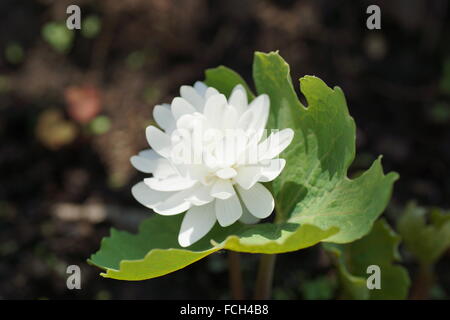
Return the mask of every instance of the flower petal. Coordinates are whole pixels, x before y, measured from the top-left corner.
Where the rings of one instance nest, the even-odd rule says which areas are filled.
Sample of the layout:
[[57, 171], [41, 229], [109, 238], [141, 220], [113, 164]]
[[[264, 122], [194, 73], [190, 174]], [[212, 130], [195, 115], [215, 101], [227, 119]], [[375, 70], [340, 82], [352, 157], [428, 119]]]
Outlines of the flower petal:
[[147, 149], [139, 152], [138, 156], [133, 156], [130, 160], [133, 166], [138, 170], [147, 173], [152, 173], [154, 177], [161, 179], [173, 175], [179, 174], [170, 161], [162, 157], [153, 150]]
[[242, 207], [239, 199], [236, 194], [231, 197], [225, 200], [217, 199], [215, 201], [215, 211], [217, 219], [219, 223], [222, 227], [226, 227], [234, 223], [241, 217], [242, 213]]
[[197, 93], [202, 97], [204, 97], [207, 89], [209, 88], [207, 86], [204, 82], [200, 81], [196, 81], [193, 86]]
[[231, 197], [235, 194], [235, 191], [232, 184], [229, 180], [217, 179], [217, 180], [212, 187], [211, 192], [211, 196], [222, 200], [227, 199]]
[[171, 108], [172, 113], [175, 120], [177, 120], [183, 116], [184, 115], [192, 114], [196, 112], [197, 111], [189, 102], [184, 99], [179, 97], [175, 97], [172, 101]]
[[238, 186], [237, 187], [238, 192], [244, 204], [251, 214], [256, 217], [262, 219], [268, 217], [272, 212], [274, 208], [274, 200], [272, 195], [269, 190], [260, 183], [256, 183], [253, 187], [248, 190], [246, 190]]
[[283, 151], [287, 148], [292, 141], [294, 136], [294, 132], [291, 128], [287, 128], [280, 131], [272, 133], [268, 138], [261, 142], [258, 146], [258, 157], [260, 161], [270, 159], [272, 159], [277, 156]]
[[153, 117], [156, 122], [160, 127], [166, 131], [172, 131], [175, 125], [175, 120], [171, 111], [170, 106], [171, 105], [165, 104], [163, 105], [156, 105], [153, 110]]
[[183, 191], [175, 192], [168, 192], [172, 194], [168, 198], [163, 201], [156, 204], [151, 208], [157, 213], [163, 215], [175, 215], [183, 212], [187, 210], [191, 207], [191, 203], [185, 199], [192, 195], [191, 194], [192, 191], [188, 189]]
[[219, 94], [210, 97], [206, 102], [204, 112], [204, 114], [208, 120], [212, 128], [220, 128], [223, 120], [223, 115], [227, 106], [227, 100], [223, 94]]
[[230, 167], [226, 167], [226, 168], [221, 169], [215, 172], [216, 176], [222, 179], [230, 179], [236, 176], [237, 174], [236, 170]]
[[144, 183], [149, 187], [154, 190], [161, 191], [179, 191], [187, 189], [192, 187], [197, 181], [184, 178], [180, 176], [174, 176], [167, 178], [163, 179], [159, 179], [154, 177], [144, 179]]
[[139, 182], [132, 187], [131, 191], [133, 196], [136, 200], [147, 208], [151, 208], [155, 205], [166, 200], [169, 197], [175, 193], [169, 192], [164, 192], [156, 191], [151, 189], [143, 182]]
[[267, 94], [262, 94], [253, 100], [249, 106], [249, 110], [252, 111], [254, 116], [251, 123], [247, 128], [248, 132], [257, 134], [260, 138], [263, 133], [266, 126], [269, 114], [270, 101]]
[[199, 207], [193, 207], [187, 211], [183, 219], [180, 230], [178, 238], [178, 242], [182, 247], [186, 247], [191, 245], [196, 242], [208, 233], [213, 227], [216, 221], [216, 218], [214, 208], [214, 204], [210, 203]]
[[146, 158], [139, 156], [131, 156], [130, 161], [134, 168], [135, 168], [139, 171], [146, 173], [151, 173], [154, 171], [155, 167], [155, 163], [152, 161]]
[[196, 110], [201, 112], [203, 111], [204, 103], [205, 103], [204, 99], [193, 87], [184, 85], [185, 86], [181, 86], [180, 90], [180, 94], [182, 98], [183, 98], [193, 106]]
[[152, 173], [155, 177], [160, 178], [164, 178], [173, 175], [177, 174], [177, 171], [175, 170], [167, 159], [162, 157], [154, 151], [150, 149], [139, 152], [138, 156], [132, 156], [130, 159], [131, 164], [138, 170], [145, 173]]
[[237, 174], [235, 178], [234, 176], [234, 181], [236, 181], [242, 188], [247, 190], [254, 186], [256, 182], [260, 179], [261, 173], [262, 170], [260, 166], [241, 166], [237, 168]]
[[152, 148], [155, 151], [162, 156], [166, 158], [170, 156], [171, 145], [171, 141], [170, 136], [163, 132], [159, 129], [153, 126], [148, 126], [146, 130], [146, 137], [149, 144]]
[[238, 112], [239, 115], [243, 114], [247, 109], [248, 105], [248, 103], [247, 94], [245, 89], [242, 85], [238, 84], [233, 89], [228, 101], [229, 104], [235, 107]]
[[257, 218], [251, 214], [245, 206], [242, 206], [242, 208], [243, 212], [241, 218], [240, 217], [239, 221], [245, 224], [255, 224], [259, 222], [260, 220], [261, 219]]
[[209, 87], [206, 91], [204, 97], [205, 101], [207, 101], [211, 96], [220, 94], [218, 90], [212, 87]]
[[193, 188], [192, 196], [186, 198], [186, 200], [192, 203], [192, 205], [197, 206], [201, 206], [211, 202], [215, 199], [210, 194], [211, 190], [211, 186], [206, 186], [200, 183], [198, 185]]
[[236, 128], [237, 124], [238, 124], [239, 116], [238, 112], [234, 106], [228, 105], [227, 105], [224, 110], [223, 115], [221, 127], [223, 129], [232, 129]]
[[266, 182], [271, 181], [278, 177], [278, 176], [284, 168], [286, 161], [283, 159], [271, 159], [268, 165], [265, 165], [261, 166], [261, 176], [259, 180], [261, 182]]

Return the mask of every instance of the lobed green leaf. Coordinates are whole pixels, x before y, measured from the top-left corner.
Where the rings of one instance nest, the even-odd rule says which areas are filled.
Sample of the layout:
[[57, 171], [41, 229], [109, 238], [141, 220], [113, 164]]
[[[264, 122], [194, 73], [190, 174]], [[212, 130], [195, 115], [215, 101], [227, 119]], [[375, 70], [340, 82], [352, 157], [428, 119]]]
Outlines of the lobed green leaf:
[[[410, 284], [409, 274], [404, 267], [395, 264], [401, 260], [398, 251], [398, 246], [400, 242], [400, 238], [389, 226], [385, 221], [381, 219], [376, 222], [371, 232], [361, 239], [349, 244], [324, 244], [324, 247], [333, 257], [338, 270], [341, 287], [341, 298], [364, 300], [369, 299], [373, 300], [386, 299], [406, 299]], [[367, 268], [371, 265], [376, 265], [380, 267], [381, 288], [369, 290], [366, 283], [368, 277]]]
[[[154, 216], [142, 223], [139, 233], [135, 235], [113, 230], [109, 238], [105, 238], [99, 251], [91, 256], [90, 263], [106, 270], [103, 276], [126, 280], [141, 280], [160, 276], [182, 268], [219, 250], [224, 249], [242, 252], [274, 254], [302, 249], [323, 241], [341, 243], [350, 242], [360, 238], [369, 232], [374, 222], [385, 208], [391, 195], [393, 183], [399, 177], [394, 172], [384, 176], [380, 159], [376, 160], [369, 170], [355, 180], [347, 178], [347, 171], [355, 155], [355, 124], [348, 111], [344, 95], [339, 88], [332, 89], [316, 77], [308, 76], [300, 79], [301, 89], [309, 106], [305, 107], [300, 103], [291, 81], [288, 64], [275, 52], [267, 54], [256, 52], [253, 66], [253, 75], [257, 93], [270, 95], [271, 107], [268, 129], [292, 128], [295, 132], [294, 142], [280, 155], [287, 160], [286, 168], [271, 186], [276, 201], [277, 223], [266, 223], [248, 226], [237, 223], [227, 228], [216, 227], [199, 242], [188, 248], [180, 248], [176, 239], [183, 216], [169, 217]], [[246, 89], [251, 100], [254, 96], [245, 81], [235, 72], [225, 67], [206, 70], [206, 83], [228, 96], [236, 84], [242, 84]]]
[[403, 240], [408, 251], [411, 252], [422, 265], [429, 266], [437, 262], [442, 255], [450, 246], [450, 214], [442, 211], [441, 209], [435, 208], [428, 210], [422, 207], [417, 206], [414, 202], [410, 202], [398, 222], [398, 230]]

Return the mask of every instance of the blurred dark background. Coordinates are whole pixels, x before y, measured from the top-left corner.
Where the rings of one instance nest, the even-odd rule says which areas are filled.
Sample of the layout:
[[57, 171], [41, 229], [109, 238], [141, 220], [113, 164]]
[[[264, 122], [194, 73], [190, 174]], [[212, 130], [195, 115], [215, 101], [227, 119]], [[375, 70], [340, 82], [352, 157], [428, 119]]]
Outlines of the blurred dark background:
[[[129, 165], [129, 157], [146, 146], [144, 128], [151, 123], [152, 107], [175, 96], [180, 85], [203, 79], [203, 70], [222, 64], [238, 71], [251, 85], [252, 52], [278, 50], [290, 65], [295, 86], [298, 91], [298, 78], [306, 74], [319, 76], [330, 86], [339, 85], [345, 92], [350, 111], [358, 126], [357, 157], [352, 167], [351, 173], [366, 169], [380, 153], [386, 171], [397, 171], [402, 177], [396, 184], [388, 214], [391, 218], [412, 198], [422, 205], [449, 207], [450, 183], [450, 3], [444, 0], [337, 1], [333, 0], [278, 1], [134, 0], [1, 0], [0, 5], [0, 299], [66, 299], [229, 298], [226, 254], [219, 253], [181, 271], [156, 279], [140, 282], [122, 282], [99, 277], [99, 270], [86, 264], [86, 259], [99, 248], [101, 237], [108, 235], [111, 226], [132, 231], [150, 213], [131, 198], [130, 187], [143, 177]], [[274, 297], [280, 299], [334, 298], [336, 279], [321, 248], [317, 246], [297, 253], [281, 255], [277, 262]], [[433, 292], [435, 298], [448, 298], [450, 294], [450, 257], [448, 253], [438, 267], [439, 286]], [[71, 4], [80, 5], [82, 12], [82, 31], [70, 32], [65, 27], [66, 9]], [[76, 264], [82, 268], [82, 290], [67, 290], [66, 285], [66, 266]], [[368, 30], [366, 9], [372, 3], [381, 7], [381, 30]], [[247, 254], [242, 261], [248, 291], [252, 288], [257, 257]]]

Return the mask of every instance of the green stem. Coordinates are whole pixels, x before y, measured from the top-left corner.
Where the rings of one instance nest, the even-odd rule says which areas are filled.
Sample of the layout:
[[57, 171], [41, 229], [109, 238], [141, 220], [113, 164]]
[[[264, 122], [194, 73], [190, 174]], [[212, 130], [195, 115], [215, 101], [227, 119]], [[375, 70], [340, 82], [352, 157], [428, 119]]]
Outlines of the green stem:
[[229, 280], [231, 291], [232, 298], [235, 300], [244, 300], [244, 293], [242, 277], [240, 262], [240, 255], [238, 252], [228, 251], [229, 274]]
[[410, 297], [411, 300], [425, 300], [429, 298], [430, 291], [434, 281], [433, 272], [433, 266], [429, 264], [421, 264], [419, 268], [418, 272], [415, 278], [411, 292]]
[[266, 300], [271, 298], [272, 285], [276, 256], [275, 254], [261, 254], [259, 268], [256, 282], [256, 286], [254, 296], [254, 300]]

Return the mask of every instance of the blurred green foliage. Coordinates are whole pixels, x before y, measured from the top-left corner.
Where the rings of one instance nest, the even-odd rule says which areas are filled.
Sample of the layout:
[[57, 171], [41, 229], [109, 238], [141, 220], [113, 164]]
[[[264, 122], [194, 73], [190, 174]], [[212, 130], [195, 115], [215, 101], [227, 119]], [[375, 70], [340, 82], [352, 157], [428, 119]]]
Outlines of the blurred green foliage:
[[432, 265], [436, 263], [442, 255], [450, 246], [450, 214], [438, 208], [427, 209], [422, 207], [417, 206], [415, 202], [410, 202], [407, 206], [403, 214], [399, 219], [398, 224], [398, 230], [403, 239], [407, 250], [423, 265]]
[[[400, 238], [390, 227], [385, 220], [381, 219], [376, 222], [369, 234], [357, 241], [347, 244], [334, 244], [328, 243], [324, 244], [324, 248], [331, 254], [334, 262], [338, 269], [341, 293], [341, 298], [362, 300], [369, 299], [373, 300], [386, 299], [406, 299], [410, 284], [410, 280], [407, 270], [396, 263], [401, 260], [398, 250]], [[366, 283], [369, 276], [367, 269], [370, 265], [375, 265], [380, 268], [381, 282], [381, 288], [369, 290]]]
[[61, 53], [66, 54], [69, 52], [73, 45], [74, 37], [75, 34], [73, 30], [69, 30], [66, 26], [64, 22], [60, 22], [52, 21], [54, 22], [49, 22], [44, 25], [41, 31], [43, 39], [55, 50]]
[[101, 30], [101, 19], [96, 15], [90, 15], [82, 19], [81, 34], [86, 38], [87, 38], [91, 39], [97, 37]]
[[304, 299], [311, 300], [328, 300], [333, 298], [336, 287], [336, 283], [335, 279], [325, 275], [326, 276], [320, 276], [316, 278], [303, 282], [301, 286], [301, 290]]
[[109, 131], [111, 127], [111, 122], [110, 118], [104, 115], [100, 115], [96, 117], [89, 123], [89, 130], [92, 134], [96, 135], [100, 135], [105, 133]]
[[17, 42], [11, 42], [6, 45], [6, 46], [4, 54], [7, 61], [8, 62], [12, 64], [19, 64], [23, 61], [25, 54], [23, 49], [21, 45]]

